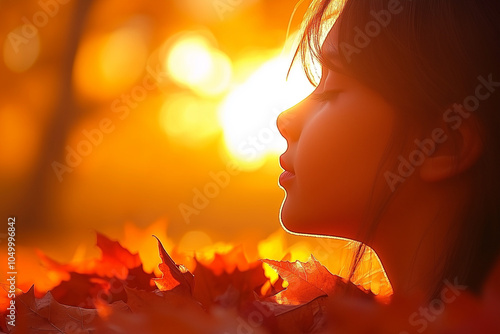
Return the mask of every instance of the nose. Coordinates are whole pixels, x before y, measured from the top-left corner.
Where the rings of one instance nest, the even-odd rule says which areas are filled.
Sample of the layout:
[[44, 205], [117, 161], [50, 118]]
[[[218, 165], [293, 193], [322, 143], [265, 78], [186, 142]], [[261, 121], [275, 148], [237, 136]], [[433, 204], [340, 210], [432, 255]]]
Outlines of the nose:
[[302, 129], [302, 125], [303, 121], [299, 114], [299, 110], [301, 103], [283, 112], [278, 116], [277, 121], [277, 127], [280, 133], [288, 142], [292, 142], [297, 141], [300, 136]]

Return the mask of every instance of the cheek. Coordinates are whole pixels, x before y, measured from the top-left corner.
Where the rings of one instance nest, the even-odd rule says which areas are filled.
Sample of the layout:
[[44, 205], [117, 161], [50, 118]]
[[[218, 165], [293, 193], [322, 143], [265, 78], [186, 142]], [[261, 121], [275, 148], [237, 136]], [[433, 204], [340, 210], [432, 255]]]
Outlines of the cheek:
[[388, 143], [389, 135], [392, 128], [391, 114], [382, 109], [378, 112], [367, 105], [341, 111], [326, 110], [318, 114], [304, 126], [297, 148], [295, 159], [296, 181], [289, 194], [297, 230], [301, 228], [304, 233], [307, 228], [310, 233], [327, 233], [354, 239], [354, 235], [359, 229], [362, 216], [367, 205], [383, 153]]

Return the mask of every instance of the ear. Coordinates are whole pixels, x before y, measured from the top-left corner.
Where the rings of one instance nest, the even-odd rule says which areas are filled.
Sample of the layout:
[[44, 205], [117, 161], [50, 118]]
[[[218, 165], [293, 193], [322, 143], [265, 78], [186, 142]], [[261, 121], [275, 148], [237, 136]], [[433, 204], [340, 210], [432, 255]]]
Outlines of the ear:
[[469, 114], [467, 118], [461, 118], [461, 123], [456, 123], [451, 127], [447, 124], [442, 124], [442, 130], [446, 129], [441, 143], [437, 144], [436, 151], [430, 156], [426, 158], [420, 169], [420, 176], [422, 180], [429, 182], [441, 181], [458, 175], [466, 171], [474, 165], [480, 157], [483, 151], [484, 144], [483, 143], [479, 124], [474, 114]]

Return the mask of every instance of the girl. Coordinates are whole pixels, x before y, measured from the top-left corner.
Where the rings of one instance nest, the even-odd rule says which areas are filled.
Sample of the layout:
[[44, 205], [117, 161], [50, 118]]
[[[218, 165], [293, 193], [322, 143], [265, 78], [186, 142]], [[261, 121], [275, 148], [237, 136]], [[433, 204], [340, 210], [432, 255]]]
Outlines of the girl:
[[477, 293], [499, 255], [500, 243], [500, 40], [500, 2], [493, 0], [347, 0], [343, 3], [327, 0], [316, 0], [309, 8], [303, 34], [294, 59], [300, 57], [310, 80], [315, 81], [315, 68], [309, 60], [317, 61], [321, 66], [321, 78], [313, 93], [301, 103], [280, 115], [277, 124], [289, 147], [279, 160], [284, 171], [279, 181], [286, 194], [280, 213], [283, 227], [293, 233], [333, 236], [357, 240], [360, 244], [351, 272], [352, 276], [367, 246], [373, 248], [380, 257], [395, 293], [424, 293], [429, 299], [438, 296], [443, 287], [450, 284]]

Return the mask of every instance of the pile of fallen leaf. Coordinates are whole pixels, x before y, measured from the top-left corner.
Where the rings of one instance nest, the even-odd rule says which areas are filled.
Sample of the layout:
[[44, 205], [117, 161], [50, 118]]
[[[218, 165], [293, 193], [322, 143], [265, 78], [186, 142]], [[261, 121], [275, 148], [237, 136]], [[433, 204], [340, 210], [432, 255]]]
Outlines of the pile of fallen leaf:
[[[216, 254], [211, 263], [204, 263], [195, 259], [195, 269], [191, 272], [181, 265], [175, 263], [158, 240], [161, 277], [145, 272], [138, 254], [133, 254], [116, 242], [97, 234], [97, 245], [102, 251], [101, 258], [77, 264], [60, 264], [40, 254], [45, 265], [51, 270], [60, 272], [65, 278], [61, 283], [42, 296], [36, 296], [34, 287], [16, 296], [16, 326], [7, 325], [6, 310], [2, 310], [1, 329], [8, 333], [211, 333], [223, 334], [314, 333], [500, 333], [500, 265], [492, 273], [480, 297], [468, 293], [466, 289], [449, 287], [442, 300], [435, 300], [426, 305], [421, 305], [410, 299], [395, 296], [390, 303], [384, 302], [369, 292], [331, 273], [312, 256], [308, 262], [296, 262], [264, 260], [249, 263], [240, 249], [236, 248], [226, 254]], [[263, 263], [269, 264], [280, 276], [273, 282], [264, 274]]]

